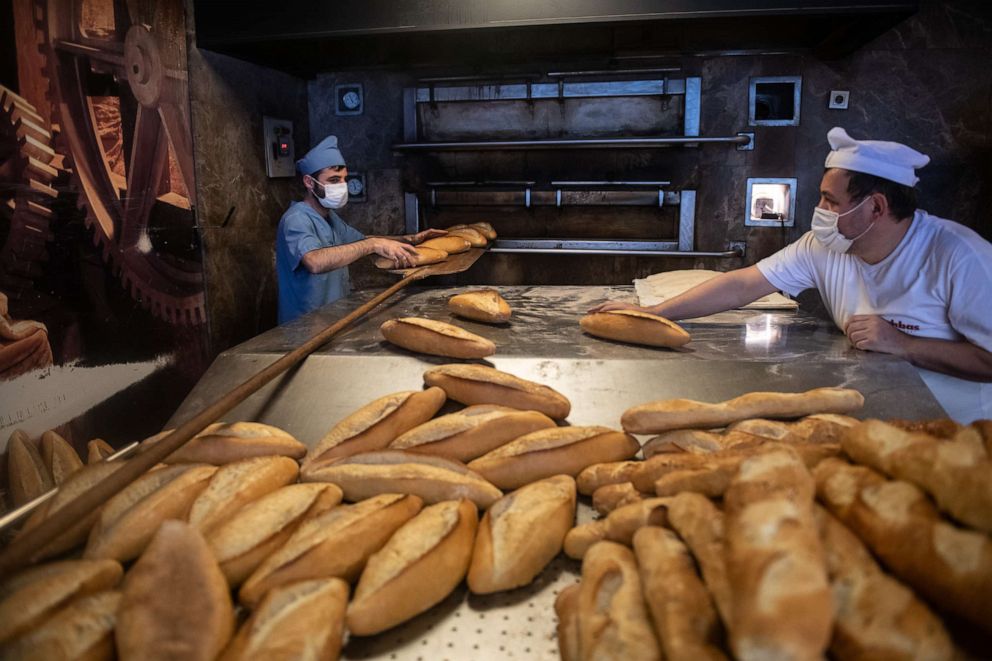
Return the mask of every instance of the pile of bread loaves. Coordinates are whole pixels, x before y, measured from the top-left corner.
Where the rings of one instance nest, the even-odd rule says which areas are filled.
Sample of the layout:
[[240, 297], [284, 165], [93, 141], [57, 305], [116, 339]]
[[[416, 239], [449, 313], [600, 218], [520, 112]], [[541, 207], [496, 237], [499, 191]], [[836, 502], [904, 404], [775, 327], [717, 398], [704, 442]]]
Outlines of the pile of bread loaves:
[[[445, 235], [424, 241], [414, 247], [417, 253], [413, 266], [418, 267], [443, 262], [449, 255], [462, 253], [474, 248], [483, 248], [498, 237], [491, 224], [487, 222], [478, 222], [470, 224], [460, 224], [449, 227]], [[393, 260], [383, 257], [378, 257], [374, 263], [379, 269], [396, 269], [400, 266]]]
[[[67, 529], [40, 554], [47, 562], [0, 582], [0, 658], [193, 658], [338, 657], [344, 635], [374, 635], [429, 610], [465, 580], [472, 593], [498, 592], [529, 584], [562, 551], [582, 560], [582, 581], [557, 597], [560, 647], [564, 658], [813, 658], [824, 654], [946, 658], [955, 650], [935, 608], [987, 627], [992, 605], [992, 550], [989, 545], [992, 428], [986, 426], [913, 429], [847, 417], [864, 404], [857, 391], [826, 387], [802, 393], [754, 393], [718, 404], [681, 400], [654, 401], [625, 411], [619, 428], [562, 425], [572, 406], [557, 390], [489, 367], [454, 363], [425, 371], [425, 389], [387, 394], [344, 417], [310, 448], [279, 429], [256, 423], [216, 423], [87, 517]], [[79, 467], [24, 525], [28, 530], [126, 462], [118, 459]], [[577, 493], [591, 494], [603, 518], [575, 527]], [[661, 435], [644, 461], [635, 435]], [[466, 407], [437, 417], [448, 399]], [[163, 439], [165, 432], [142, 443], [147, 448]]]

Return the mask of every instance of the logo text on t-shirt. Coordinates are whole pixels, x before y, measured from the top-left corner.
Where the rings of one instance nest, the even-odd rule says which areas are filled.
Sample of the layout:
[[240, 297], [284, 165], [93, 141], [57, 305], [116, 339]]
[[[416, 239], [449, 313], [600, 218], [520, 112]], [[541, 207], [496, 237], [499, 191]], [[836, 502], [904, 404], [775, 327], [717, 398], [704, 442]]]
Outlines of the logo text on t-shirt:
[[892, 320], [887, 320], [890, 324], [900, 330], [907, 331], [920, 331], [920, 325], [902, 323], [902, 321]]

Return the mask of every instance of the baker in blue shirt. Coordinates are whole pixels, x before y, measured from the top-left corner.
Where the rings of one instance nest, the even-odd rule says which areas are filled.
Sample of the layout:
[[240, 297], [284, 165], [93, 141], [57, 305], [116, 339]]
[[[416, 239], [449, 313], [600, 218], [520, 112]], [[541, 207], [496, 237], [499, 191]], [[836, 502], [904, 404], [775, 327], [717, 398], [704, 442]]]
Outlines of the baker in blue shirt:
[[367, 237], [343, 221], [334, 211], [345, 206], [348, 197], [346, 164], [337, 145], [337, 138], [333, 135], [325, 138], [295, 164], [307, 192], [304, 200], [292, 203], [278, 223], [276, 246], [276, 267], [278, 279], [278, 322], [282, 324], [347, 295], [351, 289], [347, 265], [373, 253], [396, 261], [400, 267], [412, 265], [412, 259], [416, 254], [413, 245], [432, 237], [446, 234], [443, 230], [430, 229], [416, 234], [396, 237]]

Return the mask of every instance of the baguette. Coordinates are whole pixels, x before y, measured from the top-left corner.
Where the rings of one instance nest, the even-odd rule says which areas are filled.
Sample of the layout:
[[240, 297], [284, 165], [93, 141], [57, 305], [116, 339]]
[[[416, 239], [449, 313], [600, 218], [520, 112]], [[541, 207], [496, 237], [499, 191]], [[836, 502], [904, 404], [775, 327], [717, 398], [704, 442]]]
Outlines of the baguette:
[[487, 222], [476, 222], [468, 225], [468, 227], [475, 229], [484, 235], [490, 241], [497, 239], [497, 234], [492, 225]]
[[469, 242], [471, 246], [475, 248], [484, 247], [488, 246], [488, 240], [481, 232], [474, 228], [470, 227], [466, 227], [448, 231], [446, 236], [462, 238]]
[[536, 411], [522, 411], [513, 408], [494, 405], [475, 405], [447, 415], [430, 420], [402, 434], [389, 444], [390, 449], [402, 450], [436, 455], [459, 461], [469, 461], [497, 448], [514, 439], [536, 430], [554, 427], [555, 423], [550, 417]]
[[642, 345], [670, 348], [683, 346], [691, 340], [691, 336], [680, 326], [664, 317], [636, 310], [613, 310], [588, 314], [580, 318], [580, 325], [583, 330], [591, 335], [607, 339]]
[[419, 244], [417, 248], [430, 248], [443, 251], [450, 255], [462, 253], [468, 251], [471, 247], [470, 241], [457, 236], [442, 236], [437, 238], [429, 239]]
[[295, 484], [280, 488], [248, 504], [224, 523], [215, 527], [205, 539], [218, 564], [222, 573], [232, 587], [237, 587], [272, 553], [281, 547], [304, 520], [331, 509], [341, 501], [341, 491], [332, 484]]
[[[252, 422], [240, 422], [228, 423], [218, 422], [210, 425], [192, 439], [165, 459], [164, 463], [202, 463], [219, 465], [257, 456], [281, 455], [299, 459], [306, 455], [306, 446], [284, 431], [273, 426]], [[175, 430], [167, 430], [142, 441], [141, 448], [146, 449], [159, 442]]]
[[576, 478], [578, 493], [585, 495], [591, 495], [601, 487], [629, 482], [632, 476], [643, 463], [635, 460], [599, 463], [587, 467], [580, 472]]
[[607, 528], [605, 519], [599, 519], [588, 523], [578, 525], [569, 530], [563, 541], [563, 551], [569, 557], [575, 559], [582, 559], [590, 548], [595, 544], [606, 539]]
[[828, 510], [853, 531], [892, 573], [937, 607], [965, 618], [988, 631], [992, 631], [992, 622], [988, 615], [992, 610], [992, 543], [987, 535], [974, 531], [958, 528], [943, 520], [921, 490], [908, 482], [888, 480], [870, 468], [851, 465], [839, 458], [823, 462], [814, 469], [818, 496]]
[[488, 323], [504, 323], [508, 321], [512, 314], [511, 308], [495, 289], [485, 289], [466, 292], [452, 296], [448, 301], [448, 308], [451, 313], [473, 320]]
[[658, 454], [684, 452], [691, 452], [699, 454], [713, 453], [725, 450], [753, 447], [769, 442], [768, 438], [746, 432], [731, 430], [720, 433], [703, 430], [689, 429], [680, 429], [662, 433], [646, 441], [642, 447], [643, 456], [647, 459]]
[[639, 449], [639, 444], [632, 436], [605, 427], [595, 426], [584, 427], [576, 426], [544, 429], [529, 433], [496, 449], [469, 463], [468, 467], [477, 472], [501, 489], [514, 489], [543, 478], [558, 474], [574, 476], [592, 464], [630, 459]]
[[85, 558], [109, 558], [124, 562], [138, 557], [150, 541], [161, 523], [168, 519], [186, 519], [191, 504], [206, 487], [216, 467], [203, 465], [176, 465], [152, 470], [137, 479], [105, 503], [91, 532], [84, 553]]
[[672, 661], [694, 661], [698, 659], [718, 660], [727, 658], [720, 648], [721, 627], [710, 595], [697, 573], [692, 557], [683, 542], [670, 530], [657, 527], [644, 527], [637, 531], [632, 540], [645, 596], [665, 659]]
[[8, 487], [12, 503], [15, 508], [33, 500], [52, 489], [55, 485], [51, 475], [45, 465], [38, 449], [26, 434], [20, 430], [15, 430], [8, 439], [7, 451]]
[[483, 509], [487, 508], [503, 495], [499, 489], [463, 464], [440, 457], [409, 452], [391, 450], [365, 453], [316, 464], [302, 471], [302, 481], [333, 483], [340, 487], [346, 500], [353, 502], [386, 493], [397, 493], [417, 495], [426, 503], [432, 504], [448, 500], [467, 498]]
[[102, 439], [96, 438], [88, 442], [87, 447], [87, 464], [93, 464], [102, 461], [106, 459], [115, 453], [114, 448]]
[[448, 357], [469, 359], [491, 356], [496, 352], [496, 346], [492, 341], [451, 324], [418, 317], [407, 317], [387, 320], [380, 327], [380, 331], [384, 338], [391, 343], [413, 352]]
[[991, 439], [983, 439], [977, 427], [965, 427], [949, 440], [941, 440], [924, 432], [907, 432], [879, 420], [868, 420], [850, 429], [842, 441], [842, 447], [852, 459], [882, 472], [894, 478], [909, 481], [929, 493], [939, 507], [961, 523], [988, 533], [992, 533], [992, 461], [985, 445]]
[[354, 412], [336, 424], [308, 453], [303, 462], [304, 471], [316, 462], [384, 448], [398, 436], [430, 419], [443, 405], [446, 398], [443, 390], [431, 387], [423, 391], [404, 391], [391, 394], [377, 399]]
[[80, 469], [83, 465], [82, 461], [73, 447], [54, 431], [48, 430], [41, 435], [41, 452], [44, 464], [51, 475], [55, 485], [60, 485], [66, 480], [68, 476]]
[[583, 659], [619, 659], [658, 660], [662, 658], [657, 640], [647, 612], [637, 566], [633, 551], [621, 545], [605, 541], [592, 546], [583, 559], [578, 606], [579, 645]]
[[814, 481], [796, 453], [786, 446], [779, 450], [744, 460], [725, 495], [727, 544], [725, 552], [733, 602], [729, 633], [735, 656], [741, 659], [791, 658], [802, 659], [822, 658], [829, 643], [833, 624], [833, 603], [817, 526], [813, 515]]
[[576, 507], [576, 489], [574, 480], [566, 475], [557, 475], [525, 486], [503, 497], [487, 510], [479, 525], [467, 578], [469, 589], [478, 595], [508, 590], [529, 584], [560, 553], [566, 533], [572, 528]]
[[606, 527], [606, 539], [630, 547], [635, 532], [644, 526], [667, 526], [667, 508], [670, 498], [647, 498], [620, 507], [611, 512], [605, 519]]
[[81, 659], [85, 661], [110, 660], [115, 658], [114, 638], [113, 633], [122, 594], [116, 591], [104, 591], [79, 598], [32, 630], [0, 651], [0, 657], [6, 661], [42, 659], [47, 660], [71, 660]]
[[223, 465], [211, 477], [206, 487], [191, 504], [187, 521], [202, 534], [207, 535], [212, 529], [228, 520], [247, 504], [279, 488], [296, 481], [299, 471], [297, 461], [283, 456], [255, 457]]
[[248, 661], [259, 659], [337, 659], [340, 653], [348, 595], [348, 584], [336, 577], [298, 582], [278, 587], [267, 594], [258, 607], [241, 627], [221, 656], [220, 661]]
[[[416, 251], [416, 255], [412, 257], [412, 267], [418, 267], [438, 263], [444, 261], [448, 256], [448, 252], [440, 249], [421, 245], [413, 247]], [[374, 260], [374, 264], [377, 268], [384, 269], [397, 269], [402, 268], [397, 261], [386, 257], [378, 257]]]
[[573, 584], [561, 590], [554, 601], [554, 608], [558, 619], [557, 628], [557, 637], [560, 656], [562, 661], [580, 661], [582, 657], [579, 645], [579, 637], [577, 615], [578, 599], [580, 588], [580, 584]]
[[606, 515], [622, 506], [645, 500], [645, 495], [635, 489], [631, 482], [605, 485], [595, 491], [592, 495], [592, 506], [599, 514]]
[[227, 584], [213, 556], [200, 534], [187, 524], [179, 521], [166, 521], [161, 526], [143, 554], [129, 571], [125, 579], [115, 634], [117, 650], [121, 660], [138, 659], [153, 661], [160, 659], [184, 659], [210, 661], [216, 658], [231, 637], [234, 627], [234, 613]]
[[695, 558], [706, 586], [712, 595], [717, 610], [725, 626], [730, 626], [733, 603], [729, 577], [727, 571], [725, 525], [725, 515], [712, 501], [701, 495], [687, 492], [676, 495], [669, 500], [667, 513], [669, 525], [676, 531], [692, 553]]
[[471, 501], [463, 500], [442, 502], [425, 508], [401, 527], [381, 550], [371, 556], [360, 578], [346, 616], [347, 627], [352, 634], [362, 636], [375, 634], [395, 626], [425, 611], [444, 599], [463, 580], [469, 565], [478, 519], [476, 507]]
[[266, 558], [244, 583], [239, 592], [239, 602], [253, 608], [272, 589], [300, 580], [319, 579], [335, 577], [354, 583], [370, 556], [381, 548], [397, 529], [421, 510], [422, 500], [415, 495], [383, 494], [355, 504], [337, 507], [303, 522], [283, 546]]
[[467, 405], [482, 404], [497, 404], [524, 410], [535, 410], [555, 419], [563, 419], [568, 416], [571, 406], [569, 400], [553, 389], [486, 366], [471, 364], [449, 364], [430, 369], [424, 373], [425, 383], [430, 386], [438, 386], [444, 389], [448, 397]]
[[836, 613], [836, 621], [830, 648], [833, 658], [865, 658], [951, 660], [955, 657], [953, 644], [943, 624], [913, 592], [882, 571], [857, 536], [819, 506], [815, 512], [823, 543]]
[[622, 414], [621, 423], [626, 431], [637, 434], [656, 434], [673, 429], [722, 427], [745, 419], [760, 417], [792, 419], [815, 413], [849, 413], [860, 409], [864, 403], [864, 397], [856, 390], [840, 388], [819, 388], [800, 393], [752, 392], [721, 403], [713, 404], [684, 399], [660, 400], [629, 408]]
[[[65, 506], [70, 502], [124, 465], [127, 461], [113, 461], [88, 465], [70, 476], [53, 497], [32, 513], [25, 523], [19, 534], [22, 535]], [[65, 552], [84, 542], [99, 514], [99, 510], [96, 510], [68, 528], [47, 545], [36, 555], [36, 559], [45, 559]]]
[[119, 562], [111, 560], [68, 560], [48, 564], [27, 570], [6, 580], [2, 587], [2, 599], [0, 603], [0, 645], [4, 645], [38, 626], [72, 601], [86, 595], [108, 590], [116, 586], [124, 574]]

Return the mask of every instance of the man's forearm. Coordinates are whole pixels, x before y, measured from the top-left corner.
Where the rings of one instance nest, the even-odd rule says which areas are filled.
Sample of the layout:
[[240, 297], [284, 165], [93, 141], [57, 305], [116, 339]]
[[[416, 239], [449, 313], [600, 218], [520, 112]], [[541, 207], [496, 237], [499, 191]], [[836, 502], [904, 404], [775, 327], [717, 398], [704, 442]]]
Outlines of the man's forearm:
[[302, 259], [304, 265], [310, 273], [324, 273], [345, 267], [359, 259], [374, 252], [371, 239], [365, 239], [356, 242], [322, 248], [307, 252]]
[[656, 314], [675, 320], [700, 317], [736, 308], [750, 303], [776, 290], [754, 266], [719, 275], [679, 295], [652, 308]]
[[905, 351], [902, 357], [918, 367], [973, 381], [992, 382], [992, 354], [969, 342], [916, 337], [907, 335], [904, 343]]

